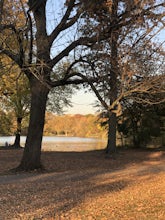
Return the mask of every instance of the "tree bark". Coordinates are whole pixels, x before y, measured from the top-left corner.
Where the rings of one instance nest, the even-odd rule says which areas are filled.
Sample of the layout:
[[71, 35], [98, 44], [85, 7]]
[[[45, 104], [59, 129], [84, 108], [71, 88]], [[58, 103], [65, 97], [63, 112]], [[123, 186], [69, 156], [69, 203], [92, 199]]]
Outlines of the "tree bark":
[[42, 168], [41, 159], [41, 149], [43, 132], [45, 117], [46, 106], [47, 98], [49, 91], [45, 86], [36, 79], [29, 83], [31, 83], [31, 103], [30, 118], [28, 132], [23, 155], [21, 162], [17, 169], [20, 170], [28, 171]]
[[[110, 76], [109, 83], [110, 89], [109, 93], [110, 105], [114, 103], [116, 101], [118, 92], [118, 78], [117, 80], [118, 73], [118, 43], [119, 33], [117, 30], [113, 30], [111, 33], [110, 43], [111, 51], [110, 68], [111, 68], [110, 72]], [[116, 132], [117, 122], [117, 118], [116, 114], [110, 111], [108, 113], [109, 118], [108, 121], [108, 140], [107, 144], [106, 153], [111, 154], [116, 152]], [[116, 22], [117, 24], [117, 15], [118, 5], [118, 1], [113, 1], [112, 7], [112, 11], [111, 18], [114, 23]]]
[[1, 26], [3, 12], [4, 2], [4, 0], [1, 0], [0, 3], [0, 24]]
[[[48, 96], [49, 90], [45, 82], [45, 81], [49, 79], [51, 70], [48, 66], [47, 63], [50, 58], [50, 50], [48, 38], [46, 30], [46, 1], [38, 1], [34, 6], [35, 1], [28, 1], [29, 5], [29, 8], [33, 13], [36, 25], [36, 34], [35, 36], [36, 40], [37, 54], [37, 58], [36, 62], [35, 69], [29, 71], [27, 75], [29, 79], [31, 91], [31, 101], [30, 118], [29, 122], [28, 133], [25, 145], [23, 156], [20, 164], [17, 169], [19, 170], [28, 171], [42, 168], [41, 159], [41, 152], [42, 140], [45, 118], [46, 104]], [[31, 47], [31, 52], [32, 54], [33, 47]], [[32, 61], [32, 59], [29, 60]]]
[[111, 115], [109, 116], [108, 123], [108, 138], [106, 152], [107, 154], [111, 154], [116, 153], [116, 132], [117, 118], [115, 113], [110, 113]]

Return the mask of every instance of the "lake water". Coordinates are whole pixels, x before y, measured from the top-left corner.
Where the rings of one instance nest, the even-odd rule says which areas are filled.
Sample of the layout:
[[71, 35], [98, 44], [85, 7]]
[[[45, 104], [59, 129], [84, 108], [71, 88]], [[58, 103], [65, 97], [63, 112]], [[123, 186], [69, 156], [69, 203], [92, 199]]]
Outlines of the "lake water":
[[[42, 150], [45, 151], [85, 151], [101, 149], [105, 148], [106, 144], [106, 141], [102, 139], [96, 138], [92, 138], [74, 137], [60, 137], [55, 136], [51, 137], [49, 136], [45, 136], [43, 137], [42, 146]], [[5, 137], [0, 137], [0, 146], [4, 146], [6, 142], [9, 144], [13, 144], [15, 137], [13, 136], [7, 136]], [[21, 136], [21, 145], [24, 146], [26, 139], [26, 137], [25, 136]]]

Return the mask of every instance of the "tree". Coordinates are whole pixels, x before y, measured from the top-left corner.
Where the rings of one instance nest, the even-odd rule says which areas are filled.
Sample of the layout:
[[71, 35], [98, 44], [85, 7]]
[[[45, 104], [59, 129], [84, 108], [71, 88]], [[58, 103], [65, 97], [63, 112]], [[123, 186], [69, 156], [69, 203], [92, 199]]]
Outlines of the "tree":
[[150, 142], [152, 137], [162, 137], [160, 136], [164, 134], [161, 134], [163, 126], [163, 117], [161, 117], [165, 114], [163, 113], [164, 109], [164, 105], [165, 103], [158, 104], [145, 106], [143, 104], [134, 102], [135, 103], [125, 103], [125, 109], [122, 116], [120, 118], [120, 122], [118, 128], [119, 132], [123, 134], [125, 138], [129, 138], [130, 140], [130, 144], [131, 146], [132, 142], [134, 147], [144, 147]]
[[12, 122], [11, 124], [12, 120], [12, 115], [9, 113], [7, 113], [1, 109], [0, 110], [0, 122], [1, 120], [0, 129], [0, 135], [11, 135], [12, 133], [12, 128], [11, 130], [12, 126]]
[[[89, 3], [95, 3], [95, 1], [87, 2], [73, 0], [65, 1], [65, 11], [61, 18], [59, 19], [57, 24], [49, 33], [47, 25], [47, 11], [49, 7], [47, 0], [42, 0], [38, 1], [34, 0], [28, 0], [28, 6], [22, 1], [11, 2], [15, 6], [10, 8], [11, 1], [6, 1], [4, 6], [8, 11], [11, 19], [8, 19], [8, 14], [3, 14], [3, 17], [0, 28], [1, 31], [0, 36], [0, 52], [11, 58], [19, 67], [21, 70], [27, 77], [29, 81], [31, 94], [31, 99], [30, 118], [27, 138], [22, 159], [18, 169], [23, 170], [34, 170], [42, 167], [41, 160], [41, 147], [45, 116], [46, 104], [49, 92], [51, 88], [70, 84], [78, 84], [84, 81], [71, 72], [71, 73], [67, 71], [64, 75], [56, 77], [52, 76], [53, 71], [56, 65], [67, 57], [72, 51], [81, 46], [85, 48], [89, 47], [98, 41], [98, 35], [95, 34], [88, 37], [84, 36], [73, 35], [72, 40], [64, 47], [63, 47], [59, 53], [53, 54], [51, 50], [59, 39], [68, 31], [73, 27], [76, 28], [76, 23], [80, 18], [86, 14], [86, 10], [92, 8]], [[99, 36], [99, 40], [105, 39], [108, 35], [111, 29], [107, 29]], [[11, 46], [14, 44], [10, 40], [10, 36], [14, 37], [16, 48]]]
[[[27, 79], [20, 71], [16, 65], [13, 65], [10, 59], [2, 58], [1, 59], [5, 65], [1, 67], [1, 73], [2, 75], [0, 85], [0, 95], [1, 101], [3, 104], [3, 109], [7, 111], [14, 111], [14, 113], [16, 120], [17, 124], [15, 134], [15, 140], [12, 146], [15, 147], [20, 147], [20, 138], [22, 127], [22, 121], [25, 117], [29, 115], [30, 99], [30, 94], [29, 85]], [[4, 74], [8, 71], [8, 75]]]
[[[20, 142], [20, 138], [22, 127], [22, 120], [29, 115], [30, 101], [30, 90], [29, 85], [27, 79], [24, 74], [20, 73], [19, 71], [20, 71], [18, 67], [12, 63], [11, 59], [9, 59], [1, 57], [1, 61], [3, 61], [4, 66], [2, 65], [0, 69], [1, 71], [0, 94], [1, 101], [3, 105], [3, 109], [7, 111], [14, 111], [15, 116], [17, 124], [16, 130], [15, 133], [15, 140], [13, 144], [11, 145], [14, 147], [21, 147]], [[66, 109], [66, 107], [71, 105], [70, 100], [73, 92], [75, 88], [74, 89], [69, 86], [63, 86], [61, 87], [52, 89], [50, 94], [49, 95], [47, 104], [47, 108], [49, 111], [61, 114], [63, 112], [64, 106]], [[62, 75], [67, 65], [64, 66], [59, 68], [57, 68], [58, 74], [60, 71]], [[4, 74], [7, 73], [9, 74]], [[10, 80], [9, 78], [10, 75]]]
[[[110, 38], [101, 44], [94, 45], [90, 54], [83, 58], [93, 71], [90, 72], [97, 77], [97, 83], [88, 82], [92, 88], [104, 109], [104, 110], [108, 119], [108, 140], [106, 152], [108, 153], [112, 153], [116, 151], [116, 131], [117, 115], [121, 114], [122, 110], [122, 100], [125, 99], [143, 103], [154, 104], [164, 101], [164, 96], [159, 94], [164, 94], [164, 81], [165, 79], [163, 67], [164, 60], [162, 42], [157, 44], [152, 41], [156, 34], [160, 32], [164, 26], [164, 18], [163, 9], [165, 4], [159, 1], [153, 1], [149, 3], [146, 1], [109, 1], [109, 6], [108, 4], [109, 11], [104, 11], [105, 14], [101, 14], [99, 18], [102, 19], [103, 23], [107, 23], [107, 27], [111, 25], [118, 27], [111, 31]], [[102, 31], [102, 26], [98, 29]], [[90, 24], [87, 28], [91, 28]], [[80, 76], [84, 77], [85, 73], [84, 74]], [[84, 31], [89, 32], [88, 29]]]

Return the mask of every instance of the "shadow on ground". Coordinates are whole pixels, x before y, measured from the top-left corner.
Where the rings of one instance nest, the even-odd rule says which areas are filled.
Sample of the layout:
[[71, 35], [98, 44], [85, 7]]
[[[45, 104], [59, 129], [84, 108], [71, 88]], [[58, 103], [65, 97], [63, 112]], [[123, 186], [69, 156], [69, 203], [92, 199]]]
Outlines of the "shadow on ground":
[[[160, 150], [155, 151], [137, 150], [121, 150], [115, 158], [105, 158], [105, 155], [103, 151], [95, 151], [79, 153], [73, 152], [42, 152], [42, 160], [48, 172], [40, 173], [20, 173], [9, 175], [10, 174], [0, 176], [0, 192], [1, 196], [0, 201], [1, 206], [0, 207], [0, 219], [10, 219], [14, 216], [17, 219], [28, 219], [32, 217], [39, 219], [50, 219], [48, 218], [58, 219], [56, 217], [66, 213], [76, 207], [78, 207], [86, 201], [86, 199], [97, 199], [101, 196], [107, 195], [111, 196], [113, 193], [122, 191], [136, 181], [137, 178], [153, 178], [153, 176], [165, 171], [164, 165], [165, 159], [165, 152]], [[1, 174], [17, 165], [22, 155], [22, 150], [13, 150], [3, 151], [0, 152], [0, 158], [3, 168], [1, 166]]]

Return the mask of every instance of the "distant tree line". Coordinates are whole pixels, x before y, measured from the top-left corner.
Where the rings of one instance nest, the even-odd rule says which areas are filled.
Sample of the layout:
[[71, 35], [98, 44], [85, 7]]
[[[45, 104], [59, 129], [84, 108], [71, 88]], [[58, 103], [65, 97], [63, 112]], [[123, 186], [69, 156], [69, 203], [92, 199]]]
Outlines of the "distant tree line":
[[[117, 142], [116, 142], [118, 146], [127, 146], [139, 148], [140, 147], [146, 147], [151, 146], [156, 147], [165, 146], [165, 106], [163, 103], [158, 105], [153, 105], [146, 108], [146, 107], [140, 104], [135, 103], [132, 105], [128, 102], [123, 112], [117, 119], [118, 123], [117, 128]], [[91, 114], [85, 115], [78, 114], [72, 115], [67, 114], [59, 115], [50, 112], [46, 112], [46, 117], [45, 121], [44, 134], [46, 136], [66, 136], [87, 137], [91, 137], [106, 138], [108, 130], [108, 118], [106, 114], [95, 115]], [[1, 110], [0, 113], [0, 135], [3, 136], [9, 135], [13, 135], [17, 128], [17, 122], [15, 116], [11, 111], [7, 112]], [[28, 116], [22, 120], [22, 135], [27, 135], [28, 125]]]
[[101, 126], [98, 120], [99, 118], [98, 116], [90, 114], [88, 115], [74, 114], [76, 115], [56, 115], [47, 112], [46, 114], [46, 118], [44, 132], [45, 135], [63, 135], [70, 136], [89, 137], [105, 137], [106, 135], [106, 129], [102, 127]]

